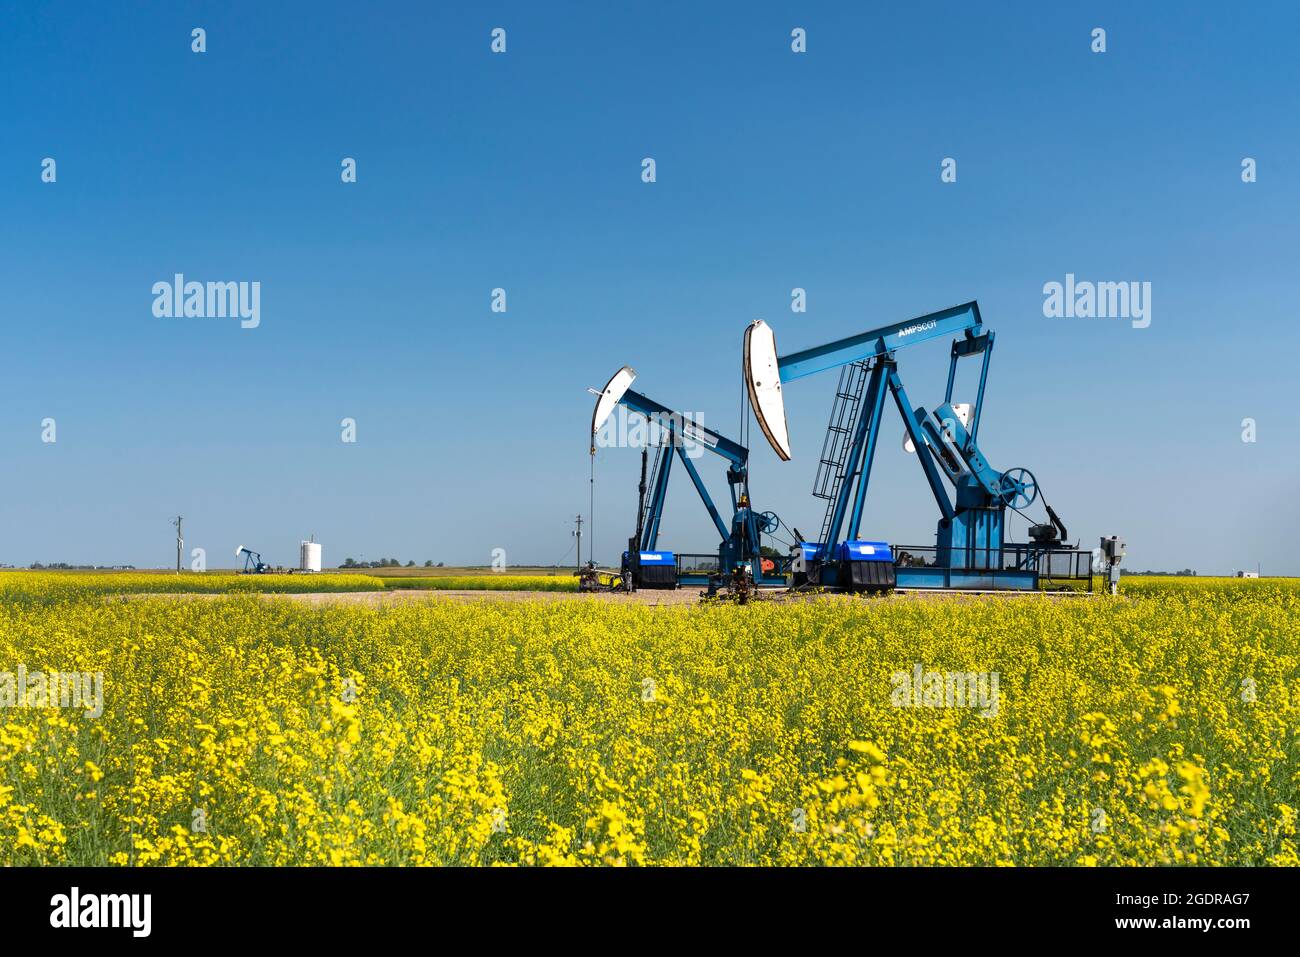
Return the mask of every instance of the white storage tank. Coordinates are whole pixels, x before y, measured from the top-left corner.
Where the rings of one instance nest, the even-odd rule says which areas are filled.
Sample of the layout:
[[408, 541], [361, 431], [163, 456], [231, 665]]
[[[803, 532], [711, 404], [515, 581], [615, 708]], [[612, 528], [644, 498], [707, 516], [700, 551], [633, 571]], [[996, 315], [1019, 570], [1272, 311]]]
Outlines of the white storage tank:
[[316, 543], [312, 541], [301, 541], [300, 546], [300, 557], [299, 570], [307, 572], [320, 572], [322, 567], [322, 547], [320, 543]]

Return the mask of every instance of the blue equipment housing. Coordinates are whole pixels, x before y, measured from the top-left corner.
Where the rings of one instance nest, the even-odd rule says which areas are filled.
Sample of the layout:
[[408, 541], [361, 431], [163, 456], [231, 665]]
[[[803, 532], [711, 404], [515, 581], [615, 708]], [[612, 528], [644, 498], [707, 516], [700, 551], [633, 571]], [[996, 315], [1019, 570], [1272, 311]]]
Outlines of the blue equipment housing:
[[[663, 551], [649, 552], [643, 551], [639, 553], [640, 564], [644, 567], [676, 567], [676, 561], [674, 553], [670, 551]], [[628, 557], [628, 553], [624, 551], [624, 558]]]
[[892, 549], [884, 542], [849, 541], [840, 543], [837, 549], [838, 564], [837, 571], [837, 584], [841, 587], [853, 591], [886, 591], [894, 589], [897, 582]]
[[[639, 569], [639, 587], [650, 589], [671, 589], [677, 587], [677, 563], [675, 554], [670, 551], [639, 551], [637, 565]], [[629, 561], [629, 552], [625, 551], [622, 555], [624, 575], [632, 565]]]
[[892, 564], [894, 560], [893, 552], [889, 544], [882, 542], [852, 541], [839, 543], [837, 558], [842, 561], [885, 562]]

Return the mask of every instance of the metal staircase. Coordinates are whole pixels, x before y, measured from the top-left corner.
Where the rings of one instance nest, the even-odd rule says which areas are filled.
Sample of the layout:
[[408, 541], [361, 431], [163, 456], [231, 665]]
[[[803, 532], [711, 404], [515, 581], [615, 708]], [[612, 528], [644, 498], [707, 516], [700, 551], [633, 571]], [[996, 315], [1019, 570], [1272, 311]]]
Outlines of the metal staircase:
[[[658, 488], [660, 470], [663, 465], [663, 458], [665, 447], [662, 443], [656, 446], [653, 465], [650, 471], [650, 479], [649, 488], [654, 489]], [[654, 498], [653, 494], [644, 497], [641, 503], [641, 513], [639, 517], [638, 528], [644, 529], [649, 527], [651, 509]]]
[[820, 537], [816, 540], [821, 543], [827, 542], [834, 514], [836, 500], [845, 478], [845, 468], [860, 410], [862, 396], [869, 377], [867, 362], [854, 362], [842, 368], [818, 468], [814, 480], [813, 495], [828, 501]]

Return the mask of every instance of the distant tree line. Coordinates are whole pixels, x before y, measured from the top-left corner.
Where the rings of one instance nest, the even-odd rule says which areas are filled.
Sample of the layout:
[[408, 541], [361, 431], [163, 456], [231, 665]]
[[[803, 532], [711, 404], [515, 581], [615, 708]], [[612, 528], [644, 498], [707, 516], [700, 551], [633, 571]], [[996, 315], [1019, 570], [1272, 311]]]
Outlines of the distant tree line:
[[1173, 572], [1146, 570], [1147, 571], [1138, 571], [1134, 569], [1121, 568], [1121, 574], [1149, 576], [1171, 576], [1194, 577], [1198, 574], [1195, 570], [1189, 569], [1185, 569]]
[[86, 564], [72, 564], [64, 562], [59, 562], [44, 564], [40, 562], [34, 562], [28, 567], [33, 570], [134, 570], [135, 566], [131, 565], [114, 565], [110, 566]]
[[[411, 568], [416, 567], [416, 563], [413, 559], [404, 564], [399, 560], [392, 558], [383, 558], [373, 561], [363, 561], [359, 562], [348, 556], [338, 568], [343, 569], [404, 567]], [[444, 562], [435, 563], [431, 560], [426, 560], [422, 566], [427, 568], [438, 567], [444, 567]]]

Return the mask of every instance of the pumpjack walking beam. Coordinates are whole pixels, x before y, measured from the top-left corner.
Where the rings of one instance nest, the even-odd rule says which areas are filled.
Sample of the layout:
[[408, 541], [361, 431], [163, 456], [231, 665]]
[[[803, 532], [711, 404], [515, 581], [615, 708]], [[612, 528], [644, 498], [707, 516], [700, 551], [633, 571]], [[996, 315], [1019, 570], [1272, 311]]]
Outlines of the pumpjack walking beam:
[[853, 362], [883, 356], [902, 347], [950, 335], [965, 335], [969, 341], [981, 334], [982, 326], [978, 302], [972, 301], [945, 310], [887, 326], [781, 357], [777, 360], [780, 382], [790, 381]]

